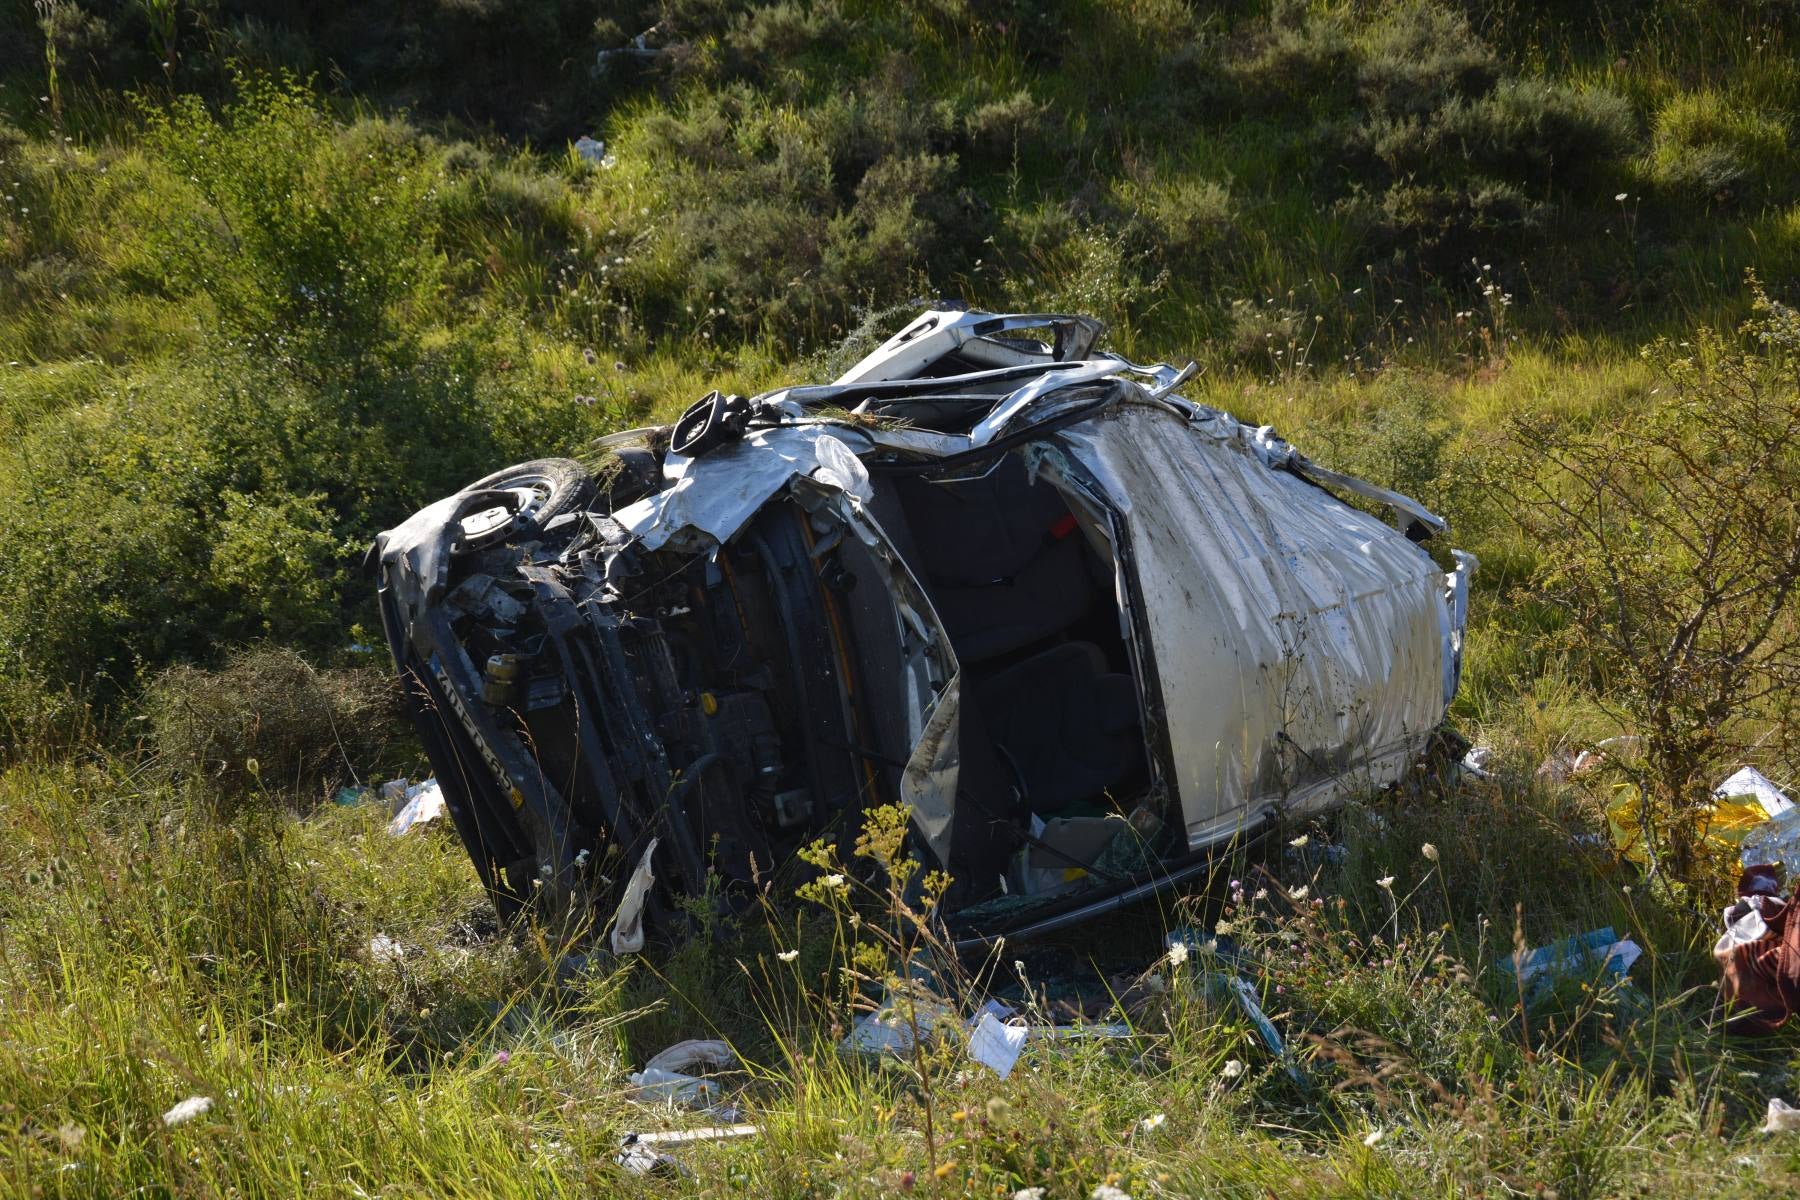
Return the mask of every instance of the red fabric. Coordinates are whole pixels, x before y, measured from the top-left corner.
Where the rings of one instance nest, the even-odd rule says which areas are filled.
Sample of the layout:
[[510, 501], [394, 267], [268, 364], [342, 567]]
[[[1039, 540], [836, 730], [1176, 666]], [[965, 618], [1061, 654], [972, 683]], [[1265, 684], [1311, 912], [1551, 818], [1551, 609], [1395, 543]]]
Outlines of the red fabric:
[[[1763, 936], [1747, 943], [1731, 945], [1729, 937], [1721, 939], [1714, 952], [1722, 970], [1721, 989], [1729, 1015], [1726, 1029], [1733, 1033], [1763, 1035], [1775, 1032], [1793, 1012], [1800, 1011], [1800, 920], [1792, 919], [1793, 904], [1775, 894], [1779, 885], [1778, 868], [1765, 866], [1748, 867], [1739, 883], [1740, 897], [1758, 897], [1755, 903], [1767, 928]], [[1727, 912], [1748, 911], [1742, 903]]]

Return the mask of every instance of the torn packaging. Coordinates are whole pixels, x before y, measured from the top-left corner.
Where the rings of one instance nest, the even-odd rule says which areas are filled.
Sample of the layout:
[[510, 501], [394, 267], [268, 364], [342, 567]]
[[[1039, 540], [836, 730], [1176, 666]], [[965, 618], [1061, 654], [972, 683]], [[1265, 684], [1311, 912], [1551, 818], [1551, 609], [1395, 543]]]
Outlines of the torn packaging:
[[[1094, 352], [1098, 326], [1086, 318], [933, 312], [918, 319], [835, 383], [705, 401], [683, 419], [680, 455], [664, 430], [606, 442], [624, 466], [601, 487], [563, 459], [520, 465], [422, 511], [376, 543], [384, 627], [455, 827], [504, 915], [539, 905], [619, 904], [654, 838], [660, 841], [657, 880], [631, 896], [650, 928], [673, 919], [678, 894], [736, 902], [816, 837], [853, 837], [869, 807], [899, 801], [912, 811], [915, 852], [956, 879], [943, 907], [963, 943], [1065, 923], [1171, 885], [1204, 868], [1206, 854], [1257, 828], [1281, 802], [1313, 810], [1399, 778], [1439, 723], [1458, 679], [1470, 559], [1446, 574], [1416, 542], [1443, 523], [1410, 500], [1316, 468], [1278, 438], [1172, 394], [1183, 373]], [[1059, 828], [1130, 813], [1135, 846], [1107, 845], [1107, 863], [1047, 861], [1033, 823]], [[1033, 896], [1002, 895], [1004, 875], [1028, 846], [1031, 869], [1057, 877]], [[1392, 513], [1400, 529], [1349, 506], [1327, 487], [1358, 494]], [[627, 946], [639, 942], [628, 911], [617, 922]]]

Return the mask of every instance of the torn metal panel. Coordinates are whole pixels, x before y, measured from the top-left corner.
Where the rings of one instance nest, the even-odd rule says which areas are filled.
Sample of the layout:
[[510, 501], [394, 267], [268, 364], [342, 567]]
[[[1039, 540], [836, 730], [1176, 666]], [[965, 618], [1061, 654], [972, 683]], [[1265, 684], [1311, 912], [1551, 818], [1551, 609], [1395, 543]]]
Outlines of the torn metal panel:
[[869, 443], [852, 429], [837, 425], [811, 424], [754, 431], [740, 441], [694, 460], [670, 456], [665, 468], [669, 487], [615, 512], [612, 517], [646, 548], [657, 551], [679, 536], [690, 549], [706, 545], [694, 536], [699, 534], [716, 546], [734, 537], [762, 506], [795, 475], [811, 475], [821, 466], [820, 443], [833, 441], [866, 451]]
[[1240, 438], [1214, 438], [1155, 408], [1130, 404], [1056, 435], [1057, 443], [1095, 475], [1123, 516], [1136, 572], [1131, 584], [1156, 657], [1188, 844], [1197, 849], [1250, 824], [1280, 804], [1301, 808], [1396, 779], [1443, 716], [1444, 660], [1452, 652], [1442, 573], [1426, 553], [1371, 518], [1286, 472], [1269, 470]]
[[[377, 542], [383, 623], [454, 823], [503, 914], [570, 898], [619, 909], [615, 940], [628, 953], [683, 910], [667, 892], [747, 897], [813, 839], [852, 839], [870, 807], [899, 801], [912, 809], [915, 853], [957, 876], [942, 906], [962, 944], [1063, 926], [1195, 876], [1207, 851], [1282, 806], [1318, 807], [1395, 778], [1441, 718], [1458, 682], [1472, 558], [1444, 573], [1411, 539], [1429, 537], [1443, 522], [1412, 499], [1314, 465], [1280, 438], [1174, 394], [1197, 368], [1137, 364], [1093, 350], [1100, 326], [1087, 317], [928, 312], [839, 379], [744, 398], [709, 392], [673, 426], [603, 439], [630, 467], [601, 485], [567, 459], [520, 464], [427, 508]], [[1037, 836], [1085, 818], [1099, 832], [1076, 845]], [[1333, 490], [1388, 506], [1397, 529], [1346, 505]], [[656, 846], [673, 865], [664, 879], [648, 872]]]

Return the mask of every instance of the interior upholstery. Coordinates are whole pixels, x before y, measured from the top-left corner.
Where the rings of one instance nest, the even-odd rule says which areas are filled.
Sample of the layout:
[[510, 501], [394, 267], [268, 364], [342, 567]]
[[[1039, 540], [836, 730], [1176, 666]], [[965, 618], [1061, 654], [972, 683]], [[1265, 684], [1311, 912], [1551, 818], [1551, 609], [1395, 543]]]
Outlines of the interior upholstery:
[[1028, 808], [1041, 816], [1054, 816], [1077, 802], [1094, 799], [1124, 778], [1144, 755], [1136, 691], [1131, 675], [1109, 672], [1102, 649], [1088, 642], [1065, 642], [1006, 668], [980, 684], [975, 697], [987, 735], [1023, 783]]
[[[1008, 454], [992, 472], [978, 480], [938, 483], [913, 476], [894, 479], [889, 496], [877, 498], [876, 517], [889, 531], [926, 589], [949, 634], [959, 659], [966, 665], [1007, 655], [1063, 631], [1082, 617], [1094, 602], [1096, 591], [1086, 563], [1084, 545], [1060, 493], [1048, 483], [1029, 483], [1022, 461]], [[895, 534], [896, 523], [908, 527], [905, 535]]]

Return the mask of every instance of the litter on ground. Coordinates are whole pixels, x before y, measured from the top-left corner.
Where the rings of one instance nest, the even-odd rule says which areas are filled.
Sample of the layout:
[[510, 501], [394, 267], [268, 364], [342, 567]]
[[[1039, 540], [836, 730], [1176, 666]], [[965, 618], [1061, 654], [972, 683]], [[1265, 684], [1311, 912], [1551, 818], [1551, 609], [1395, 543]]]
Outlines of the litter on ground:
[[1721, 968], [1721, 991], [1728, 1009], [1727, 1031], [1740, 1034], [1769, 1035], [1782, 1026], [1800, 1001], [1800, 924], [1791, 920], [1791, 901], [1780, 894], [1781, 869], [1769, 863], [1749, 866], [1739, 879], [1739, 897], [1723, 914], [1724, 931], [1714, 948], [1714, 956]]
[[1009, 1076], [1021, 1053], [1030, 1030], [1025, 1026], [1004, 1023], [990, 1011], [983, 1011], [970, 1037], [969, 1052], [971, 1058], [994, 1071], [1002, 1081]]
[[395, 837], [405, 836], [413, 827], [442, 818], [447, 812], [445, 797], [435, 778], [430, 778], [421, 783], [404, 788], [402, 804], [388, 826], [389, 835]]
[[1800, 1109], [1790, 1105], [1779, 1097], [1771, 1097], [1768, 1102], [1765, 1123], [1761, 1131], [1766, 1133], [1785, 1132], [1800, 1132]]
[[716, 1105], [723, 1093], [719, 1081], [693, 1074], [698, 1068], [729, 1069], [738, 1065], [739, 1060], [734, 1050], [725, 1042], [717, 1040], [687, 1040], [669, 1047], [651, 1058], [641, 1072], [631, 1073], [628, 1077], [631, 1097], [639, 1101], [670, 1103], [694, 1109], [709, 1109]]

